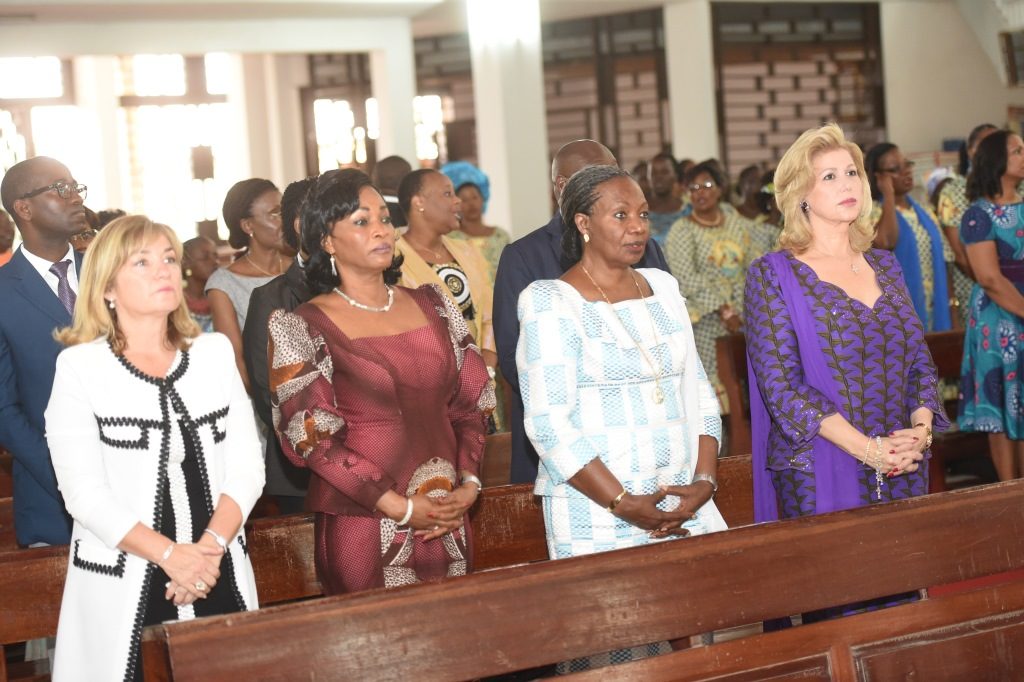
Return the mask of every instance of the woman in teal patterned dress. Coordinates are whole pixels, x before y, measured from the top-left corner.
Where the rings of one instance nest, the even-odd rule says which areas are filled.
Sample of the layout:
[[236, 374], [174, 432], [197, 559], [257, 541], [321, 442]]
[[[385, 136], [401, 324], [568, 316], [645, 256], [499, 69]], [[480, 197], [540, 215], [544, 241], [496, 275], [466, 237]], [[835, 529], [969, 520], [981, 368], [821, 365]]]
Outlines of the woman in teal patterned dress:
[[1024, 141], [1015, 133], [999, 131], [988, 136], [979, 146], [967, 185], [968, 197], [973, 203], [963, 216], [960, 235], [977, 280], [971, 295], [963, 361], [958, 419], [961, 431], [988, 432], [990, 452], [1000, 480], [1020, 477], [1024, 471], [1024, 407], [1021, 394], [1024, 375], [1024, 205], [1016, 187], [1024, 180]]

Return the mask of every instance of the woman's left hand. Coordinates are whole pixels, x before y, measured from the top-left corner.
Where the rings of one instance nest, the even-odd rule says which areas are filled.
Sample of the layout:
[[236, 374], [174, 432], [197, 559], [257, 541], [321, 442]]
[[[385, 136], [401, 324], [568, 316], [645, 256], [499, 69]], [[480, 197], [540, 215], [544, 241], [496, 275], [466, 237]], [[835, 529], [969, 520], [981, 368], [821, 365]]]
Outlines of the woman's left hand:
[[[710, 484], [702, 481], [681, 486], [659, 486], [665, 493], [679, 498], [679, 502], [674, 511], [685, 511], [689, 512], [689, 518], [693, 518], [698, 510], [712, 498], [713, 490]], [[686, 535], [687, 531], [680, 526], [664, 526], [650, 532], [651, 537], [664, 537], [668, 535]]]
[[888, 437], [895, 449], [897, 454], [905, 452], [910, 453], [922, 453], [926, 450], [927, 436], [927, 432], [925, 427], [913, 427], [911, 428], [895, 430], [890, 433]]
[[461, 527], [464, 523], [464, 514], [475, 502], [479, 494], [479, 487], [472, 483], [465, 483], [440, 499], [450, 505], [449, 510], [457, 513], [457, 523], [447, 525], [439, 524], [440, 527], [430, 530], [417, 531], [417, 535], [421, 536], [425, 541], [440, 537]]

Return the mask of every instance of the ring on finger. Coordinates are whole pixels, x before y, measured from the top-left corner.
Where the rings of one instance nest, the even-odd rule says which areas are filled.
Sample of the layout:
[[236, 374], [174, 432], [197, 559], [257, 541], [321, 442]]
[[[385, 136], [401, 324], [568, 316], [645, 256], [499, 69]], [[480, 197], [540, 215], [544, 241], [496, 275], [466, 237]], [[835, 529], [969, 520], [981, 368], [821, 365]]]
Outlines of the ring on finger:
[[195, 589], [200, 592], [206, 591], [207, 587], [206, 583], [202, 580], [198, 580], [194, 585]]

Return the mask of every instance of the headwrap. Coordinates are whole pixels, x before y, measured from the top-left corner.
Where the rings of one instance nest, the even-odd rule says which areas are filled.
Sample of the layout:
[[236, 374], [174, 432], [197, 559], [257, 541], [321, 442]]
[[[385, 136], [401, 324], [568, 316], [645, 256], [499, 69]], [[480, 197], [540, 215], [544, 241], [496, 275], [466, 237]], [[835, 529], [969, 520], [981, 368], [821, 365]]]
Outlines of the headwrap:
[[490, 196], [488, 176], [471, 163], [464, 161], [455, 161], [444, 164], [440, 170], [451, 180], [456, 191], [463, 185], [472, 184], [478, 188], [483, 200], [483, 210], [485, 214]]

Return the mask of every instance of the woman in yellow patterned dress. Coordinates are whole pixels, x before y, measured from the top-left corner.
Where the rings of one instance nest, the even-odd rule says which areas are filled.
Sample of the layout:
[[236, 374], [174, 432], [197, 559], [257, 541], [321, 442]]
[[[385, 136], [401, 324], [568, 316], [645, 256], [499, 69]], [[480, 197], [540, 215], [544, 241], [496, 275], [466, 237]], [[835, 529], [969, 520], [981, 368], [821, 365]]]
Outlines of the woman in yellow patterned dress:
[[718, 377], [715, 341], [719, 336], [742, 330], [743, 293], [747, 269], [752, 259], [759, 255], [752, 243], [753, 223], [734, 210], [723, 210], [721, 203], [726, 182], [714, 163], [703, 162], [693, 167], [685, 179], [693, 207], [691, 214], [678, 220], [670, 229], [665, 245], [666, 258], [673, 274], [679, 281], [681, 294], [686, 297], [699, 356], [719, 398], [723, 413], [728, 413], [728, 405], [723, 387]]

